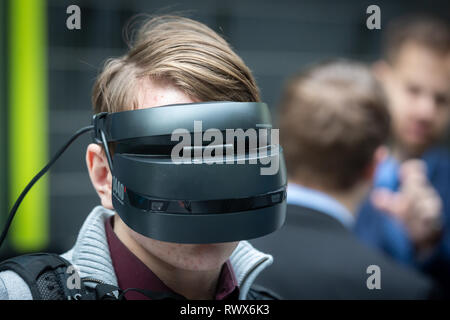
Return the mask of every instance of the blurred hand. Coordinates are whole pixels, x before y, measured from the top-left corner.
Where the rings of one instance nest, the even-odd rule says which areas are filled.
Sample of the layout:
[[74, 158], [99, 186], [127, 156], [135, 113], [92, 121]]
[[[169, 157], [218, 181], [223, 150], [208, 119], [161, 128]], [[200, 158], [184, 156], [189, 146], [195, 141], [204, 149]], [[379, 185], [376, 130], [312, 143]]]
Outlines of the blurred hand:
[[398, 192], [393, 192], [386, 189], [376, 189], [372, 194], [371, 200], [376, 208], [389, 214], [398, 220], [405, 226], [416, 249], [419, 254], [432, 249], [440, 238], [442, 226], [442, 200], [436, 191], [429, 182], [426, 175], [426, 166], [424, 162], [420, 160], [408, 160], [401, 165], [399, 174], [400, 182], [400, 188]]

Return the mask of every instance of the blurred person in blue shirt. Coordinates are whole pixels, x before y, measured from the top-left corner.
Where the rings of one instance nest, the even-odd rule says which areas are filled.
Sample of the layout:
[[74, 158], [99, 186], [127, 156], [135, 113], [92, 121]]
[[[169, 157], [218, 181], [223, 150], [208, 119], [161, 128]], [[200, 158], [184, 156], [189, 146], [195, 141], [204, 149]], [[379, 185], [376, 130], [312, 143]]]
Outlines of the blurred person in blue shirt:
[[384, 59], [374, 64], [374, 72], [384, 87], [392, 119], [390, 148], [388, 157], [377, 167], [373, 190], [361, 208], [355, 227], [356, 234], [365, 242], [380, 249], [402, 263], [419, 268], [435, 277], [450, 286], [450, 154], [445, 150], [437, 146], [448, 127], [450, 116], [450, 32], [448, 23], [431, 17], [404, 17], [393, 22], [386, 31]]

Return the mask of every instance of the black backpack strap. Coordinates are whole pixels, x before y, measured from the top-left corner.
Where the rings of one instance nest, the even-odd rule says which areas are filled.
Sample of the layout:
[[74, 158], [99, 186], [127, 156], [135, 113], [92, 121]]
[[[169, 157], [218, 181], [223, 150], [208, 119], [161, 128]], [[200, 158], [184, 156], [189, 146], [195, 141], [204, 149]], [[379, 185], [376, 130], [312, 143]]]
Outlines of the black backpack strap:
[[[106, 284], [99, 280], [87, 277], [79, 279], [80, 284], [79, 288], [69, 289], [68, 282], [70, 275], [67, 270], [71, 263], [57, 254], [45, 253], [38, 253], [19, 256], [0, 262], [0, 272], [10, 270], [16, 273], [23, 279], [30, 289], [32, 296], [34, 300], [65, 300], [69, 299], [78, 300], [117, 300], [125, 299], [125, 293], [129, 291], [136, 291], [154, 300], [169, 299], [181, 300], [186, 299], [182, 296], [174, 293], [155, 292], [143, 289], [133, 288], [122, 290], [116, 286]], [[85, 285], [85, 283], [96, 283], [96, 286]]]
[[18, 274], [26, 283], [29, 287], [34, 300], [49, 300], [76, 299], [82, 295], [86, 295], [86, 289], [82, 283], [80, 288], [69, 289], [67, 284], [68, 280], [71, 275], [67, 273], [67, 268], [72, 264], [57, 254], [43, 253], [38, 253], [19, 256], [6, 260], [0, 263], [0, 271], [11, 270]]

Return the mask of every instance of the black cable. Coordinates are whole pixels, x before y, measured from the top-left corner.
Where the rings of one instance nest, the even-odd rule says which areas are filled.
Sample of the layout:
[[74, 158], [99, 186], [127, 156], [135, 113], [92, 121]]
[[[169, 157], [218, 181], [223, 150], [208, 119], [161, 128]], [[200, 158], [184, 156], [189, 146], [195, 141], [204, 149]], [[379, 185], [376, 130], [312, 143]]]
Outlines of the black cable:
[[58, 159], [72, 143], [75, 140], [81, 135], [94, 129], [93, 125], [85, 127], [78, 130], [68, 141], [63, 147], [59, 149], [57, 153], [53, 156], [49, 163], [33, 178], [24, 189], [17, 199], [14, 205], [11, 210], [7, 221], [3, 231], [0, 238], [0, 248], [3, 243], [6, 237], [11, 224], [16, 212], [22, 201], [28, 192], [32, 187], [49, 169]]
[[103, 146], [105, 150], [105, 155], [106, 153], [108, 163], [110, 168], [111, 173], [113, 174], [113, 169], [112, 160], [111, 158], [109, 149], [106, 137], [102, 129], [100, 132]]

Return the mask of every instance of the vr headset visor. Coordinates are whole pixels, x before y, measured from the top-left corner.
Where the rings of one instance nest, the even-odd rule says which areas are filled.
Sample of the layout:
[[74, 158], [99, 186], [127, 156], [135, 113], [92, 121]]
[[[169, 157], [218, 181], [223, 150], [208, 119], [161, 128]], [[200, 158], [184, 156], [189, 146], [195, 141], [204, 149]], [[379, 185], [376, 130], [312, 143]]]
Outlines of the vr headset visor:
[[[157, 240], [181, 243], [213, 243], [235, 241], [254, 238], [268, 234], [281, 227], [285, 219], [286, 201], [286, 171], [281, 146], [270, 141], [271, 126], [270, 113], [266, 104], [249, 102], [209, 102], [205, 103], [179, 104], [113, 113], [96, 114], [93, 119], [93, 141], [104, 146], [113, 178], [112, 192], [114, 208], [121, 218], [130, 228], [143, 235]], [[244, 141], [228, 140], [230, 130], [243, 134]], [[269, 174], [262, 174], [268, 165], [276, 162], [277, 170]], [[178, 150], [175, 156], [181, 156], [182, 161], [174, 161], [174, 150]], [[217, 133], [221, 133], [223, 138], [218, 140]], [[211, 139], [211, 129], [216, 133]]]

